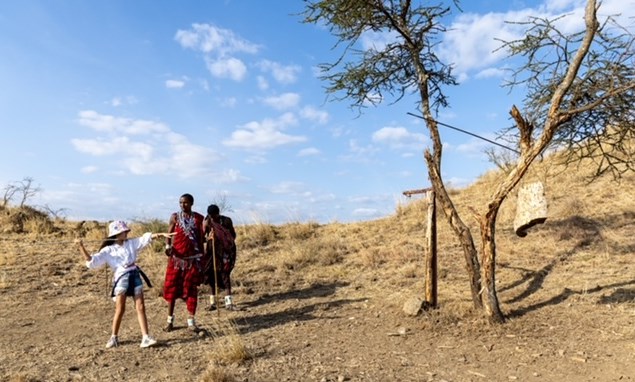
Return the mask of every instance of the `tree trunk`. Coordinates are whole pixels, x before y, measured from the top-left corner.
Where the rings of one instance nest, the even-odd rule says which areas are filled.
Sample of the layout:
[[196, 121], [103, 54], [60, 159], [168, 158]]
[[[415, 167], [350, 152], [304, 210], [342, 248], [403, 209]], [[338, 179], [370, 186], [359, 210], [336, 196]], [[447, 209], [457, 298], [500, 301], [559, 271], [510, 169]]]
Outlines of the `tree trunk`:
[[504, 322], [504, 316], [500, 309], [499, 303], [496, 290], [495, 265], [496, 257], [495, 230], [496, 219], [499, 207], [499, 205], [490, 204], [490, 208], [487, 214], [481, 218], [480, 224], [481, 228], [482, 256], [482, 275], [483, 295], [482, 293], [483, 304], [487, 318], [492, 323], [500, 323]]
[[470, 282], [471, 293], [474, 306], [480, 310], [483, 306], [480, 295], [481, 289], [480, 267], [478, 259], [478, 255], [470, 229], [464, 223], [461, 219], [446, 190], [432, 156], [427, 149], [424, 154], [427, 164], [430, 179], [436, 196], [447, 219], [450, 226], [455, 232], [460, 242], [466, 263], [466, 268]]

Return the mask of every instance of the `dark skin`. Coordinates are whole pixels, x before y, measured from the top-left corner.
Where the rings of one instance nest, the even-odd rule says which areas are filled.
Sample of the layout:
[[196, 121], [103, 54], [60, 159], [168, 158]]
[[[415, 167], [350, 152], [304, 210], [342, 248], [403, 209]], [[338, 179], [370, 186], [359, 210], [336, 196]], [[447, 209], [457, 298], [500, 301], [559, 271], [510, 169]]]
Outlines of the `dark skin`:
[[[214, 210], [211, 205], [208, 209], [208, 215], [212, 221], [222, 226], [227, 229], [234, 239], [236, 238], [236, 232], [233, 225], [231, 218], [221, 215], [218, 209]], [[213, 240], [214, 234], [212, 230], [211, 224], [208, 218], [206, 218], [203, 223], [203, 229], [205, 232], [209, 231], [207, 239], [208, 239], [207, 246], [208, 256], [212, 243], [208, 240]], [[228, 295], [231, 295], [231, 284], [226, 286]], [[216, 285], [210, 285], [214, 294], [216, 293]]]
[[[221, 216], [220, 212], [216, 212], [216, 213], [210, 215], [212, 219], [214, 222], [222, 225], [229, 230], [230, 233], [235, 240], [236, 236], [236, 232], [233, 226], [233, 222], [230, 218], [226, 217], [224, 223], [226, 224], [221, 224]], [[203, 224], [203, 228], [205, 232], [207, 232], [209, 223], [208, 223], [206, 219]]]
[[[186, 197], [182, 196], [179, 200], [179, 204], [182, 212], [187, 216], [192, 217], [192, 211], [193, 201]], [[176, 218], [177, 218], [176, 214], [172, 214], [170, 218], [169, 223], [168, 232], [172, 234], [175, 230], [176, 224], [177, 223]], [[166, 239], [166, 247], [165, 254], [168, 256], [172, 256], [171, 241], [171, 237]], [[199, 248], [203, 248], [203, 238], [199, 238], [200, 242], [199, 244]]]
[[[179, 204], [182, 212], [187, 216], [192, 217], [192, 212], [193, 200], [185, 196], [181, 196], [179, 200]], [[177, 222], [177, 214], [172, 214], [169, 221], [168, 233], [174, 233]], [[166, 245], [165, 254], [168, 256], [172, 256], [172, 250], [171, 246], [172, 236], [166, 238]], [[175, 300], [171, 300], [168, 305], [168, 315], [171, 316], [174, 314]], [[199, 248], [203, 248], [203, 238], [199, 236]]]

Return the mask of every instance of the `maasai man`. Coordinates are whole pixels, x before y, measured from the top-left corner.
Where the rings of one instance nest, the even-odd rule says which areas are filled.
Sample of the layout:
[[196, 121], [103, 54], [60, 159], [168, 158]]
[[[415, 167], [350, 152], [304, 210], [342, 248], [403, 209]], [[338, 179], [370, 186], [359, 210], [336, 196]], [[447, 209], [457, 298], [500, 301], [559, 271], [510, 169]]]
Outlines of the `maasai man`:
[[167, 239], [165, 253], [169, 258], [167, 266], [163, 291], [163, 296], [168, 304], [168, 316], [167, 325], [164, 330], [172, 331], [174, 323], [174, 308], [177, 297], [185, 300], [187, 309], [189, 315], [187, 321], [189, 330], [199, 332], [195, 319], [198, 296], [198, 287], [203, 279], [203, 262], [204, 239], [203, 223], [204, 217], [200, 214], [191, 210], [195, 200], [191, 194], [183, 194], [179, 200], [181, 211], [173, 213], [170, 217], [168, 233], [175, 233], [173, 237]]
[[226, 295], [224, 299], [225, 307], [230, 310], [236, 309], [233, 300], [231, 292], [231, 283], [230, 276], [235, 264], [237, 251], [235, 242], [236, 234], [231, 218], [220, 214], [220, 210], [217, 205], [213, 204], [208, 207], [203, 227], [206, 235], [206, 252], [208, 261], [206, 269], [206, 279], [211, 288], [210, 303], [208, 310], [216, 310], [216, 287], [221, 290], [226, 290]]

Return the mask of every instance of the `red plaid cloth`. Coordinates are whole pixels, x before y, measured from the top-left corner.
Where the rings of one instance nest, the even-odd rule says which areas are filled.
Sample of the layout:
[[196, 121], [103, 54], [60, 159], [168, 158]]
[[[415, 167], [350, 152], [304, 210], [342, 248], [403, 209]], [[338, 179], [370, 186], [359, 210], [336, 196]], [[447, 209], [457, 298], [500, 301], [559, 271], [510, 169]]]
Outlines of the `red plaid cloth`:
[[[209, 219], [207, 223], [209, 228], [213, 229], [214, 235], [214, 240], [211, 240], [211, 234], [208, 233], [208, 238], [206, 250], [205, 282], [215, 291], [216, 284], [222, 290], [226, 290], [231, 294], [231, 273], [234, 267], [236, 259], [236, 247], [234, 239], [229, 231], [221, 225]], [[212, 258], [215, 254], [215, 265]], [[216, 268], [216, 274], [214, 271]]]
[[187, 311], [193, 314], [196, 312], [196, 305], [198, 297], [198, 287], [202, 281], [202, 276], [201, 265], [199, 259], [191, 260], [184, 260], [174, 257], [170, 257], [167, 266], [163, 291], [163, 296], [165, 300], [169, 302], [174, 300], [180, 298], [186, 301]]
[[171, 302], [178, 298], [185, 300], [188, 312], [193, 315], [196, 311], [198, 296], [198, 286], [203, 282], [203, 265], [200, 258], [192, 259], [191, 257], [202, 254], [203, 249], [199, 243], [203, 237], [204, 233], [202, 229], [203, 216], [193, 211], [192, 215], [194, 219], [190, 222], [192, 226], [185, 230], [180, 224], [176, 224], [174, 232], [176, 233], [173, 239], [173, 255], [169, 258], [165, 276], [163, 291], [163, 296], [166, 301]]

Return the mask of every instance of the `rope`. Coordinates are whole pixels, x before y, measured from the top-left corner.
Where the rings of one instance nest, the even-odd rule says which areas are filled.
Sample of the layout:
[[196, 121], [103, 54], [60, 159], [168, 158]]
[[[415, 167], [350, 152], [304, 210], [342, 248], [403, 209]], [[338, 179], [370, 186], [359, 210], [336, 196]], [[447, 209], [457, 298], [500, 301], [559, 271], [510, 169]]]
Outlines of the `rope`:
[[[438, 124], [442, 126], [447, 127], [452, 129], [463, 133], [480, 139], [490, 143], [506, 149], [512, 151], [520, 156], [520, 152], [514, 149], [483, 137], [465, 130], [456, 127], [448, 124], [443, 123], [439, 121], [434, 121]], [[421, 116], [409, 112], [406, 114], [425, 120], [425, 118]]]
[[[19, 239], [9, 238], [0, 238], [0, 241], [16, 242], [20, 243], [29, 244], [48, 245], [59, 244], [75, 244], [75, 240], [48, 240], [41, 238], [37, 237], [35, 238], [30, 238], [26, 240], [23, 238]], [[91, 240], [81, 240], [85, 243], [100, 243], [107, 239]]]

